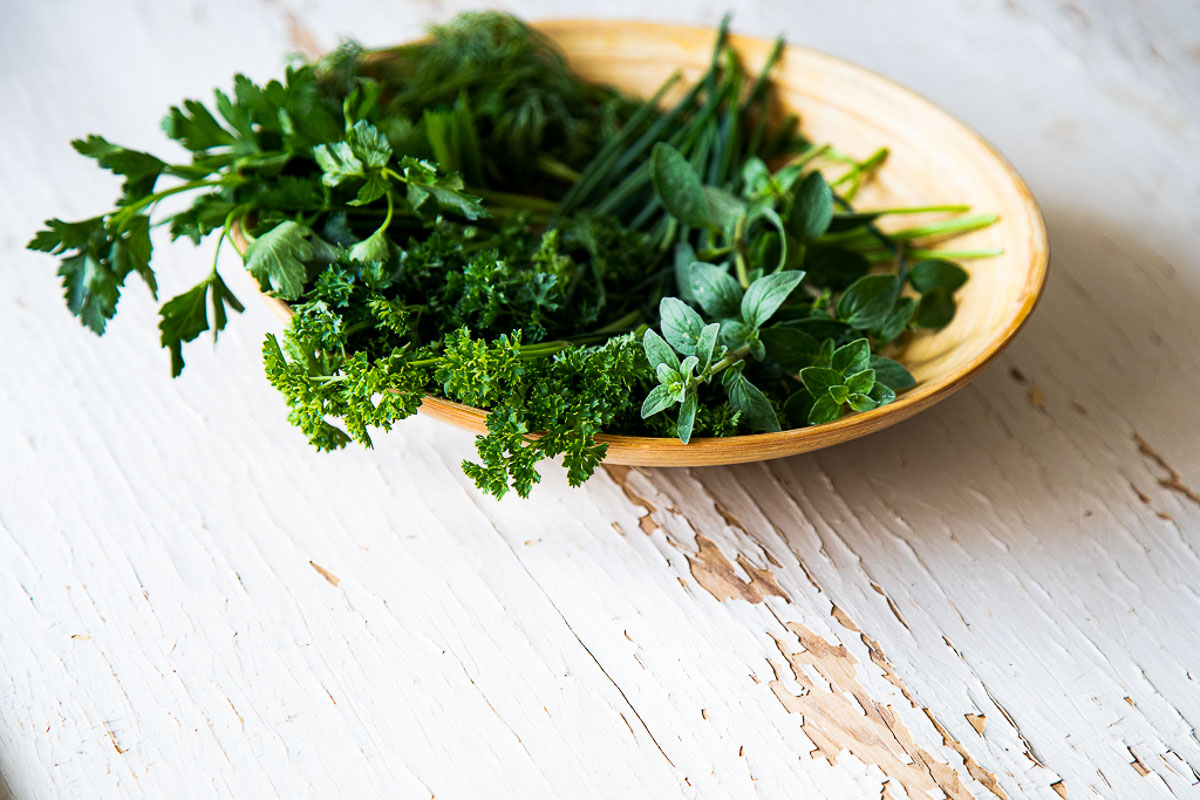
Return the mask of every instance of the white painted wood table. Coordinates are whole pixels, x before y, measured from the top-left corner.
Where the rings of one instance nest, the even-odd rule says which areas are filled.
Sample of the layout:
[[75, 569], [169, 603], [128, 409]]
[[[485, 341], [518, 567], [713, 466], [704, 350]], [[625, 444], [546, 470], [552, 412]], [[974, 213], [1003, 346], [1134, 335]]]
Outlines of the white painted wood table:
[[[274, 320], [253, 304], [212, 349], [193, 345], [185, 377], [172, 381], [156, 340], [154, 304], [135, 287], [104, 341], [84, 331], [63, 311], [51, 261], [21, 248], [45, 216], [84, 217], [107, 207], [117, 183], [69, 151], [67, 139], [95, 131], [132, 146], [162, 147], [156, 124], [166, 105], [224, 84], [236, 69], [265, 79], [288, 51], [330, 48], [342, 32], [376, 46], [406, 39], [464, 3], [266, 2], [2, 1], [0, 32], [0, 344], [0, 797], [669, 798], [1200, 797], [1200, 757], [1200, 357], [1200, 6], [1185, 2], [744, 3], [735, 27], [831, 51], [905, 82], [971, 123], [1014, 161], [1044, 205], [1054, 250], [1049, 290], [1019, 341], [973, 385], [915, 420], [847, 446], [785, 461], [734, 468], [674, 471], [607, 469], [581, 490], [569, 490], [554, 470], [529, 502], [482, 498], [458, 472], [471, 437], [420, 418], [380, 441], [376, 451], [317, 455], [285, 421], [281, 400], [262, 378], [257, 346]], [[530, 17], [600, 14], [716, 24], [722, 2], [559, 4], [529, 0], [510, 7]], [[160, 241], [166, 295], [190, 285], [211, 253]], [[239, 295], [252, 296], [249, 278], [232, 264], [225, 270]]]

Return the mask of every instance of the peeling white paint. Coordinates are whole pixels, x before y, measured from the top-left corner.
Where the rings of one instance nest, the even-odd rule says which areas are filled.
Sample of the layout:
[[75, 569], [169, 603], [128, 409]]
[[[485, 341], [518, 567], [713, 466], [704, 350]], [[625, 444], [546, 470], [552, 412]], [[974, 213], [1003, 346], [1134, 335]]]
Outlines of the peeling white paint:
[[[95, 130], [132, 146], [162, 149], [155, 125], [168, 104], [207, 91], [236, 70], [267, 78], [288, 49], [332, 46], [340, 32], [387, 45], [472, 3], [70, 3], [9, 7], [0, 30], [0, 244], [8, 287], [0, 301], [0, 340], [6, 342], [0, 404], [0, 797], [115, 797], [905, 797], [901, 783], [845, 751], [831, 765], [771, 689], [806, 691], [781, 654], [801, 651], [796, 624], [853, 658], [860, 693], [805, 664], [804, 678], [824, 691], [881, 706], [975, 798], [997, 796], [975, 777], [990, 773], [1008, 798], [1200, 797], [1199, 506], [1182, 489], [1200, 485], [1197, 215], [1200, 130], [1196, 8], [1183, 4], [904, 3], [744, 4], [734, 25], [840, 54], [908, 83], [978, 128], [1018, 165], [1045, 206], [1054, 253], [1048, 294], [1018, 343], [974, 384], [916, 420], [843, 447], [781, 462], [713, 470], [608, 473], [572, 492], [553, 469], [530, 502], [481, 499], [457, 470], [470, 439], [422, 419], [407, 423], [370, 453], [313, 454], [290, 427], [258, 364], [259, 333], [276, 323], [255, 303], [222, 338], [218, 353], [193, 345], [186, 374], [173, 382], [154, 339], [155, 306], [132, 286], [108, 335], [99, 342], [67, 317], [48, 261], [20, 248], [44, 216], [86, 217], [108, 204], [117, 184], [68, 151], [67, 140]], [[605, 14], [715, 24], [725, 5], [611, 3], [594, 9], [527, 0], [505, 6], [527, 16]], [[191, 285], [212, 253], [158, 242], [164, 295]], [[753, 587], [758, 602], [713, 597], [713, 579]], [[713, 543], [717, 577], [697, 578], [698, 535]], [[225, 272], [236, 293], [251, 298], [250, 281], [231, 260]]]

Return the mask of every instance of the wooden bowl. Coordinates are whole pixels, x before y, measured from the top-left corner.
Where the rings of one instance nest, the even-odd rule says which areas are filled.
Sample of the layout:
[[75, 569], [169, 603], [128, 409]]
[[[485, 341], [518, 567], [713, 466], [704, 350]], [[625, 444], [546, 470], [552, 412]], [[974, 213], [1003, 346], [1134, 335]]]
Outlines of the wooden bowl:
[[[912, 91], [864, 69], [816, 51], [788, 46], [773, 73], [776, 95], [784, 110], [800, 114], [802, 131], [814, 142], [826, 142], [862, 158], [884, 145], [891, 151], [886, 164], [855, 199], [860, 208], [966, 203], [976, 211], [999, 213], [999, 223], [955, 240], [954, 249], [1003, 248], [1004, 255], [965, 263], [971, 278], [957, 294], [958, 311], [952, 323], [940, 331], [914, 334], [895, 357], [912, 371], [917, 384], [891, 404], [824, 425], [765, 434], [693, 439], [687, 446], [674, 439], [612, 435], [597, 437], [608, 444], [607, 464], [656, 466], [706, 466], [749, 462], [795, 455], [848, 441], [907, 419], [964, 386], [1011, 341], [1033, 309], [1042, 290], [1048, 268], [1048, 244], [1040, 210], [1023, 181], [1003, 157], [966, 126]], [[611, 85], [641, 97], [649, 97], [677, 68], [692, 82], [707, 69], [715, 34], [713, 29], [620, 21], [572, 20], [535, 24], [563, 51], [572, 69], [589, 81]], [[419, 412], [477, 434], [486, 432], [485, 411], [429, 396]], [[773, 44], [767, 41], [732, 35], [730, 42], [751, 72], [758, 72]], [[266, 298], [283, 320], [292, 314], [284, 302]], [[235, 245], [244, 250], [244, 241], [235, 230]]]

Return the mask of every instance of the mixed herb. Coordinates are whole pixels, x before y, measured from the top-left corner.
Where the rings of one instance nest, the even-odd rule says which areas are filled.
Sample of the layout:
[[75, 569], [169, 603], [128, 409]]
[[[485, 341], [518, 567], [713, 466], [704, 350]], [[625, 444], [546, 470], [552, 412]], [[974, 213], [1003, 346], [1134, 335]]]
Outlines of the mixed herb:
[[[267, 378], [286, 398], [291, 419], [320, 450], [371, 442], [371, 434], [415, 413], [427, 394], [488, 410], [487, 431], [464, 470], [487, 493], [529, 495], [543, 457], [561, 457], [573, 486], [587, 479], [606, 455], [601, 433], [670, 437], [731, 436], [825, 423], [888, 403], [915, 383], [906, 369], [884, 353], [911, 330], [946, 326], [967, 273], [955, 261], [992, 252], [929, 250], [931, 244], [996, 221], [960, 206], [864, 210], [851, 207], [858, 189], [885, 163], [886, 149], [859, 160], [802, 136], [794, 115], [778, 120], [769, 78], [781, 41], [759, 73], [748, 75], [720, 27], [708, 71], [690, 87], [674, 74], [651, 99], [635, 99], [579, 79], [548, 40], [511, 16], [488, 12], [462, 15], [418, 43], [370, 52], [349, 41], [321, 61], [290, 65], [283, 79], [259, 85], [238, 74], [230, 94], [218, 89], [210, 106], [192, 99], [170, 109], [162, 128], [192, 155], [180, 164], [93, 136], [72, 143], [76, 150], [125, 180], [114, 210], [79, 223], [50, 219], [28, 247], [57, 255], [68, 308], [89, 328], [102, 335], [132, 272], [157, 296], [150, 231], [165, 224], [172, 239], [218, 236], [217, 251], [236, 229], [245, 242], [244, 263], [263, 290], [287, 302], [295, 314], [282, 337], [268, 334], [262, 348]], [[184, 368], [182, 345], [211, 330], [214, 338], [243, 306], [222, 279], [215, 265], [198, 284], [161, 305], [159, 330], [175, 376]], [[944, 212], [940, 220], [885, 233], [875, 224], [882, 216]], [[196, 195], [187, 208], [151, 221], [162, 200], [187, 191]]]

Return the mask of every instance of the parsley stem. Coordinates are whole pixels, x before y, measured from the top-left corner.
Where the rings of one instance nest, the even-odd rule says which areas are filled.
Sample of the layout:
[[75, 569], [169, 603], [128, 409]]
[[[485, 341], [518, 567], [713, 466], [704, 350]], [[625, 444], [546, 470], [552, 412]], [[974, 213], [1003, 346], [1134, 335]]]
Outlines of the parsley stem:
[[386, 231], [392, 220], [394, 212], [394, 202], [391, 190], [386, 192], [387, 208], [387, 212], [383, 221], [378, 230], [380, 232]]
[[123, 230], [124, 226], [136, 211], [169, 196], [194, 189], [210, 186], [229, 185], [229, 180], [202, 180], [196, 179], [149, 195], [129, 205], [122, 207], [112, 215], [113, 221], [119, 222], [117, 230]]

